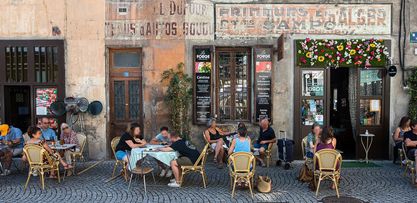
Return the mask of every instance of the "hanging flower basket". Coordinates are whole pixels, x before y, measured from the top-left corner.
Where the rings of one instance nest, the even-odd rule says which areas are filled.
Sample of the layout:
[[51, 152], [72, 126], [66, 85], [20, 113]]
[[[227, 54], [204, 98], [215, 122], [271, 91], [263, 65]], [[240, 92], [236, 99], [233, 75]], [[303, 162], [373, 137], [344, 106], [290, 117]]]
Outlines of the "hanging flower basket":
[[385, 45], [385, 41], [372, 39], [367, 40], [363, 39], [345, 39], [341, 40], [335, 39], [330, 40], [324, 39], [313, 39], [307, 38], [304, 40], [296, 40], [297, 60], [297, 65], [304, 67], [378, 67], [385, 66], [390, 59], [388, 48]]

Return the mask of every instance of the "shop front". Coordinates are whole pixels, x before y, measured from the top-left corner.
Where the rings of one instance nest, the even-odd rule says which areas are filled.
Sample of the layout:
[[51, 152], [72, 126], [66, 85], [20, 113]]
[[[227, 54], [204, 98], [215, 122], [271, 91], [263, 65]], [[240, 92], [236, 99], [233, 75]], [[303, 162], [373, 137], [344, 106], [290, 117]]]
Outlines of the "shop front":
[[387, 74], [386, 67], [389, 62], [389, 41], [369, 39], [339, 39], [323, 40], [307, 39], [294, 41], [296, 45], [295, 86], [294, 114], [295, 124], [295, 140], [300, 143], [303, 138], [311, 131], [311, 126], [315, 123], [325, 126], [332, 126], [337, 140], [337, 148], [343, 152], [344, 158], [352, 159], [365, 157], [360, 135], [367, 131], [375, 135], [370, 153], [373, 159], [387, 159], [389, 154], [387, 149], [389, 145], [389, 122], [390, 78]]
[[66, 118], [58, 118], [54, 117], [49, 107], [55, 101], [64, 99], [65, 93], [64, 40], [0, 40], [0, 95], [5, 95], [0, 98], [0, 116], [3, 122], [19, 128], [25, 133], [28, 126], [35, 124], [38, 117], [49, 117], [53, 127], [55, 127], [58, 120], [62, 121]]

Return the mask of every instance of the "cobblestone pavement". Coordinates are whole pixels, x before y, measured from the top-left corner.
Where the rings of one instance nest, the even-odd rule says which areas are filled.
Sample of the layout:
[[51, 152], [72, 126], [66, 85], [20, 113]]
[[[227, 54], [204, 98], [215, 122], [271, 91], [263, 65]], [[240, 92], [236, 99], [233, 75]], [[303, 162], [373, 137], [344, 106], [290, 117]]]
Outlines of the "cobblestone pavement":
[[[41, 191], [38, 177], [33, 177], [30, 182], [27, 191], [23, 191], [26, 174], [15, 173], [5, 177], [0, 176], [0, 202], [183, 202], [306, 202], [319, 202], [323, 197], [335, 195], [335, 191], [331, 190], [329, 182], [322, 184], [318, 198], [313, 192], [309, 190], [307, 185], [297, 181], [296, 177], [301, 166], [301, 162], [293, 163], [293, 168], [287, 171], [274, 166], [270, 168], [257, 168], [257, 174], [268, 175], [273, 179], [273, 191], [267, 194], [255, 193], [253, 200], [248, 190], [237, 190], [236, 199], [231, 199], [227, 169], [217, 170], [212, 163], [207, 163], [207, 170], [209, 182], [206, 190], [202, 186], [202, 179], [196, 174], [192, 174], [186, 177], [185, 185], [181, 188], [170, 188], [166, 186], [169, 180], [157, 178], [156, 186], [153, 183], [152, 178], [148, 178], [148, 194], [144, 195], [142, 181], [138, 180], [133, 183], [130, 192], [127, 188], [127, 183], [120, 177], [110, 182], [104, 183], [111, 175], [113, 161], [105, 161], [93, 169], [78, 176], [67, 177], [60, 185], [56, 180], [46, 179], [46, 189]], [[384, 167], [368, 168], [342, 168], [342, 178], [340, 191], [341, 195], [355, 197], [365, 201], [374, 202], [416, 202], [415, 195], [417, 190], [411, 183], [411, 178], [402, 176], [402, 168], [387, 161], [385, 162], [374, 162]], [[80, 170], [93, 164], [95, 162], [88, 162], [80, 164]]]

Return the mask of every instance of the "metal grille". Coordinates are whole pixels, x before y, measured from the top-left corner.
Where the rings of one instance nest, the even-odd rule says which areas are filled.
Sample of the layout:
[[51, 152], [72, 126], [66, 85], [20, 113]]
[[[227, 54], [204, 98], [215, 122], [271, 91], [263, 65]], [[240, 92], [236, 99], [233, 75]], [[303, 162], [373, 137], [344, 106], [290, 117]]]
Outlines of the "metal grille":
[[40, 82], [44, 83], [49, 82], [56, 82], [58, 77], [58, 49], [57, 47], [47, 46], [35, 46], [34, 49], [34, 64], [35, 70], [36, 82]]
[[5, 48], [6, 75], [6, 80], [9, 82], [24, 82], [28, 81], [28, 66], [27, 61], [28, 51], [27, 47], [17, 46], [10, 46]]
[[125, 81], [114, 81], [114, 103], [115, 119], [118, 120], [124, 120], [125, 118], [125, 103], [126, 105], [125, 98]]
[[129, 81], [129, 107], [130, 119], [133, 120], [138, 120], [140, 115], [139, 113], [140, 97], [139, 90], [140, 92], [139, 85], [139, 80], [132, 80], [134, 81]]

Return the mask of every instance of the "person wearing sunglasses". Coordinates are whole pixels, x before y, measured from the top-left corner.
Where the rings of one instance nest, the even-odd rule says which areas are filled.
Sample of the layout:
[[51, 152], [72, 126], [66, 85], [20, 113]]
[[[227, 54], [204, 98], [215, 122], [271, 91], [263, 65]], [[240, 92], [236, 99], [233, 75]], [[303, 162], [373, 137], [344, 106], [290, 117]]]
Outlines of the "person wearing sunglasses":
[[43, 118], [40, 118], [40, 126], [42, 133], [42, 135], [41, 139], [44, 139], [46, 141], [57, 141], [57, 137], [55, 131], [50, 128], [50, 125], [49, 118], [45, 117], [41, 117]]

